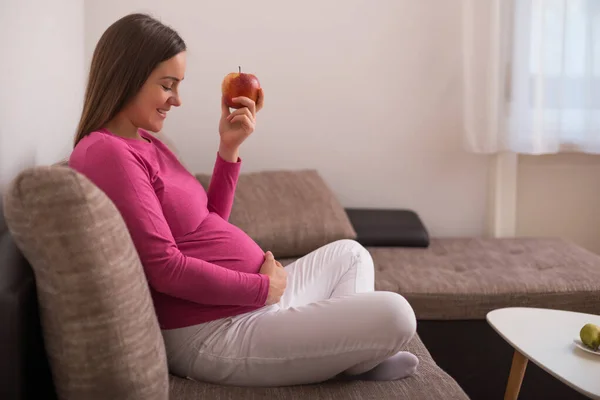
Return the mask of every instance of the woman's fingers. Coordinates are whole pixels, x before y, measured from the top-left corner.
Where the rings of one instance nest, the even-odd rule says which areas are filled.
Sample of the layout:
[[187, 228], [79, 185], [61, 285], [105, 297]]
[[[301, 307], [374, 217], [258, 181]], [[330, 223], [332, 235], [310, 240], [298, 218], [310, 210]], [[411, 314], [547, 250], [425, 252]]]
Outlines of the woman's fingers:
[[264, 106], [264, 93], [262, 88], [260, 88], [258, 94], [258, 98], [256, 104], [256, 112], [259, 112]]
[[240, 104], [243, 106], [248, 108], [252, 115], [253, 116], [255, 116], [256, 112], [256, 103], [252, 100], [249, 98], [244, 96], [240, 96], [232, 99], [233, 102]]
[[221, 99], [221, 104], [222, 114], [223, 116], [227, 116], [230, 115], [230, 109], [227, 105], [226, 103], [225, 96], [222, 96]]
[[251, 120], [254, 120], [254, 118], [249, 109], [244, 107], [245, 108], [238, 109], [234, 111], [228, 115], [227, 120], [231, 122], [231, 120], [235, 117], [239, 115], [244, 115], [248, 116]]
[[244, 126], [250, 129], [254, 129], [254, 122], [246, 115], [237, 115], [230, 120], [231, 123], [235, 123], [238, 122], [242, 124]]

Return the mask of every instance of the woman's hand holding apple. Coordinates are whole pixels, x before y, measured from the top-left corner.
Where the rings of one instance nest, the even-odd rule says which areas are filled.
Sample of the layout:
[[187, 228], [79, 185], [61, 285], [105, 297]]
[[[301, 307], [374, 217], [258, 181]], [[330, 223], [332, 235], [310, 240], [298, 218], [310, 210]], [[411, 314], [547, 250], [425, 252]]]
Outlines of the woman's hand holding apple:
[[[226, 160], [232, 162], [236, 162], [238, 158], [239, 147], [250, 134], [254, 131], [256, 122], [256, 114], [263, 108], [264, 102], [264, 94], [257, 79], [250, 79], [253, 75], [245, 74], [241, 74], [243, 79], [239, 80], [240, 74], [229, 74], [225, 79], [223, 83], [223, 90], [221, 104], [222, 112], [219, 127], [219, 132], [221, 140], [219, 151], [220, 156]], [[234, 112], [230, 111], [230, 107], [234, 108]], [[232, 94], [236, 95], [234, 98]]]

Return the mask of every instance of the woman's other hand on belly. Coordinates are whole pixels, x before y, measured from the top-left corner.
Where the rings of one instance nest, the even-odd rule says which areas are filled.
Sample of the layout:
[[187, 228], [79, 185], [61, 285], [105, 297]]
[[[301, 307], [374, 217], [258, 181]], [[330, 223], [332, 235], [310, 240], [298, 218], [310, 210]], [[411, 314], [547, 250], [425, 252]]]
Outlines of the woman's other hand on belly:
[[278, 303], [282, 296], [287, 286], [287, 273], [280, 262], [276, 261], [272, 253], [269, 250], [265, 255], [265, 260], [261, 267], [259, 273], [269, 276], [269, 290], [266, 302], [266, 305], [270, 305]]

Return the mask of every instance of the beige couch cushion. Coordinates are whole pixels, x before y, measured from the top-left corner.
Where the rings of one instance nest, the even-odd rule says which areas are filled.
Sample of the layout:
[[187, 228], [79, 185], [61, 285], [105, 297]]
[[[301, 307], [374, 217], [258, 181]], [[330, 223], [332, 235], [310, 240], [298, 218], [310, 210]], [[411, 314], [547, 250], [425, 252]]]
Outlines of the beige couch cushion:
[[[296, 171], [267, 171], [241, 174], [238, 181], [233, 208], [229, 221], [244, 231], [258, 243], [264, 251], [271, 250], [277, 258], [302, 256], [326, 244], [339, 239], [356, 239], [356, 234], [342, 206], [319, 174], [314, 170], [298, 170]], [[196, 174], [197, 178], [208, 191], [210, 175]]]
[[517, 238], [495, 239], [457, 238], [437, 238], [431, 240], [430, 248], [368, 248], [373, 257], [376, 270], [376, 289], [396, 292], [405, 296], [414, 309], [418, 319], [425, 320], [485, 319], [487, 312], [500, 307], [520, 306], [552, 308], [596, 314], [600, 314], [600, 256], [565, 240], [554, 238]]
[[[493, 309], [519, 306], [553, 308], [600, 315], [600, 255], [591, 252], [569, 241], [557, 238], [433, 238], [428, 248], [388, 247], [367, 247], [375, 263], [375, 290], [391, 291], [403, 295], [412, 306], [419, 320], [482, 320]], [[284, 266], [294, 262], [296, 258], [280, 259]]]
[[5, 211], [7, 224], [20, 248], [32, 266], [35, 274], [44, 339], [56, 388], [60, 399], [95, 399], [164, 400], [168, 399], [168, 375], [164, 345], [141, 264], [122, 218], [106, 195], [85, 178], [69, 168], [56, 166], [31, 169], [20, 174], [5, 195]]
[[440, 368], [436, 364], [418, 336], [416, 334], [412, 341], [407, 345], [406, 350], [412, 352], [419, 358], [420, 362], [417, 372], [414, 376], [401, 380], [384, 382], [363, 381], [343, 382], [335, 382], [331, 381], [320, 384], [285, 387], [261, 388], [227, 387], [192, 381], [171, 376], [171, 399], [178, 400], [212, 399], [227, 400], [256, 400], [260, 399], [279, 400], [311, 399], [326, 400], [394, 400], [398, 399], [423, 400], [439, 399], [450, 400], [468, 400], [468, 397], [455, 380]]

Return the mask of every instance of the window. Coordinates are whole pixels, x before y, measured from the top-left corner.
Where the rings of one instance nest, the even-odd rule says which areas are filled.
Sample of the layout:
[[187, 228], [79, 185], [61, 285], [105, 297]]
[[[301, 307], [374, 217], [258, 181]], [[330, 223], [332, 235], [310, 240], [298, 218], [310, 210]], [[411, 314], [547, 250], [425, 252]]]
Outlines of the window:
[[516, 148], [532, 146], [558, 146], [578, 150], [600, 152], [600, 0], [516, 0], [514, 7], [512, 70], [509, 117], [509, 130]]

